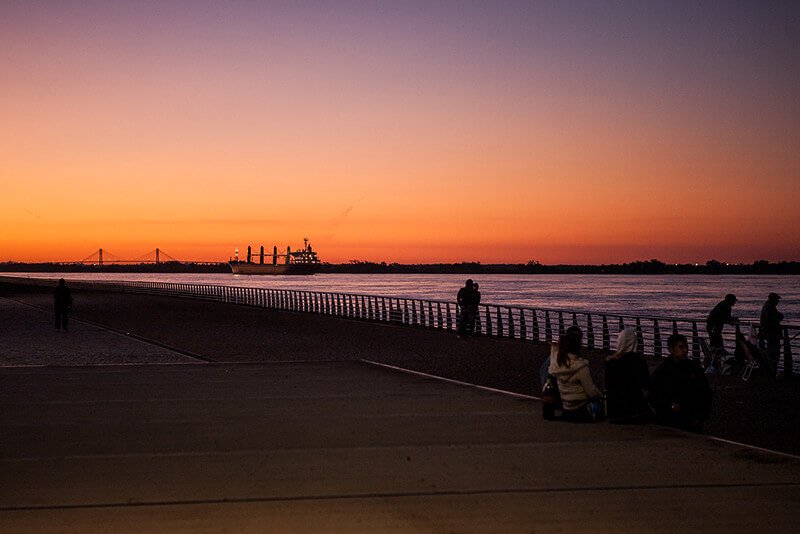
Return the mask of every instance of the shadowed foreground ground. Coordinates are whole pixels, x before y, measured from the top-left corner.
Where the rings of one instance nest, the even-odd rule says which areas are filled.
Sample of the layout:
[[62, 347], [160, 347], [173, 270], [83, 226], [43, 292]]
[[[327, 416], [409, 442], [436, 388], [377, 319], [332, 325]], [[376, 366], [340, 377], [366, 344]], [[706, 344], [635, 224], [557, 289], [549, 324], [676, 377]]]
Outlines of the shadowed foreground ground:
[[770, 530], [788, 532], [800, 527], [800, 460], [747, 449], [664, 428], [553, 424], [531, 416], [533, 402], [399, 373], [356, 362], [144, 365], [0, 369], [2, 495], [0, 499], [0, 530], [11, 532], [53, 531], [76, 532], [100, 531], [405, 532], [549, 532], [585, 530], [596, 532], [695, 531], [750, 532], [769, 521]]

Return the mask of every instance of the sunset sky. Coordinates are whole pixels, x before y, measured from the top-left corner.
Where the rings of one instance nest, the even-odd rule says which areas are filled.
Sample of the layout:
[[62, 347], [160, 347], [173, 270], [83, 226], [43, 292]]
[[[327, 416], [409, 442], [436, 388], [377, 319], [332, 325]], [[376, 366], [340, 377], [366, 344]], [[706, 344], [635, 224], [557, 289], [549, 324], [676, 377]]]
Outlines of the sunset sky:
[[455, 262], [609, 263], [655, 258], [670, 262], [799, 260], [800, 245], [800, 2], [493, 1], [147, 2], [49, 2], [0, 0], [0, 261], [80, 260], [101, 247], [122, 258], [134, 258], [158, 247], [177, 259], [222, 261], [246, 246], [297, 246], [308, 236], [324, 261]]

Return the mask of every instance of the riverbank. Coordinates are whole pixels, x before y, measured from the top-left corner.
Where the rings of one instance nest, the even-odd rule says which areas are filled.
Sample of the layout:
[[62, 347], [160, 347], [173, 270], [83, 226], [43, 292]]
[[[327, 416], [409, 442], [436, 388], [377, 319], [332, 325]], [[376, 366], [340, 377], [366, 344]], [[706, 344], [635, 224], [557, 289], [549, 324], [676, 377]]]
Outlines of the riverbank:
[[[206, 301], [145, 295], [75, 291], [74, 318], [149, 340], [218, 362], [370, 360], [500, 389], [532, 395], [539, 394], [538, 370], [550, 351], [546, 345], [488, 338], [461, 339], [451, 333], [316, 315], [284, 312]], [[749, 383], [729, 376], [711, 376], [715, 399], [713, 412], [706, 429], [709, 435], [800, 455], [800, 438], [795, 431], [800, 425], [800, 389], [797, 382], [771, 382], [756, 376]], [[0, 292], [18, 301], [49, 309], [52, 297], [48, 290], [0, 284]], [[593, 374], [601, 384], [603, 355], [602, 351], [589, 351]], [[32, 354], [30, 365], [38, 364]], [[651, 369], [659, 363], [650, 359]]]

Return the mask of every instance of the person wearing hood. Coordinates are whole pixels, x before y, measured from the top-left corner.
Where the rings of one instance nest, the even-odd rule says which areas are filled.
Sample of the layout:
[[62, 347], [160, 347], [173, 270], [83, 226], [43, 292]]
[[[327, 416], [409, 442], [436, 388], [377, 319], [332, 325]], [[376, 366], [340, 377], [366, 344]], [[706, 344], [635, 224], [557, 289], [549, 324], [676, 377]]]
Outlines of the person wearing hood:
[[602, 399], [603, 393], [595, 386], [590, 373], [588, 360], [580, 358], [582, 332], [576, 325], [560, 336], [557, 344], [552, 347], [548, 372], [556, 377], [563, 406], [562, 419], [578, 422], [589, 422], [595, 420], [589, 409], [590, 401]]
[[651, 420], [652, 414], [646, 395], [650, 388], [651, 381], [647, 364], [642, 355], [637, 352], [637, 336], [634, 327], [627, 327], [619, 333], [616, 352], [608, 357], [605, 364], [605, 380], [607, 411], [609, 421], [619, 423], [643, 423]]

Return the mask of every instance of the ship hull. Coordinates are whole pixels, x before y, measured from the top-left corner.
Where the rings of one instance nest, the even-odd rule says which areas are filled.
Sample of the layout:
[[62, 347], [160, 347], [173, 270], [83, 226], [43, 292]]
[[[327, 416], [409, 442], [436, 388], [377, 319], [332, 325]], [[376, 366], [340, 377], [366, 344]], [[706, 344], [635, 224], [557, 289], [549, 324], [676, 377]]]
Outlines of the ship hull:
[[317, 269], [316, 264], [263, 264], [243, 262], [228, 262], [233, 274], [254, 275], [310, 275], [315, 273]]

